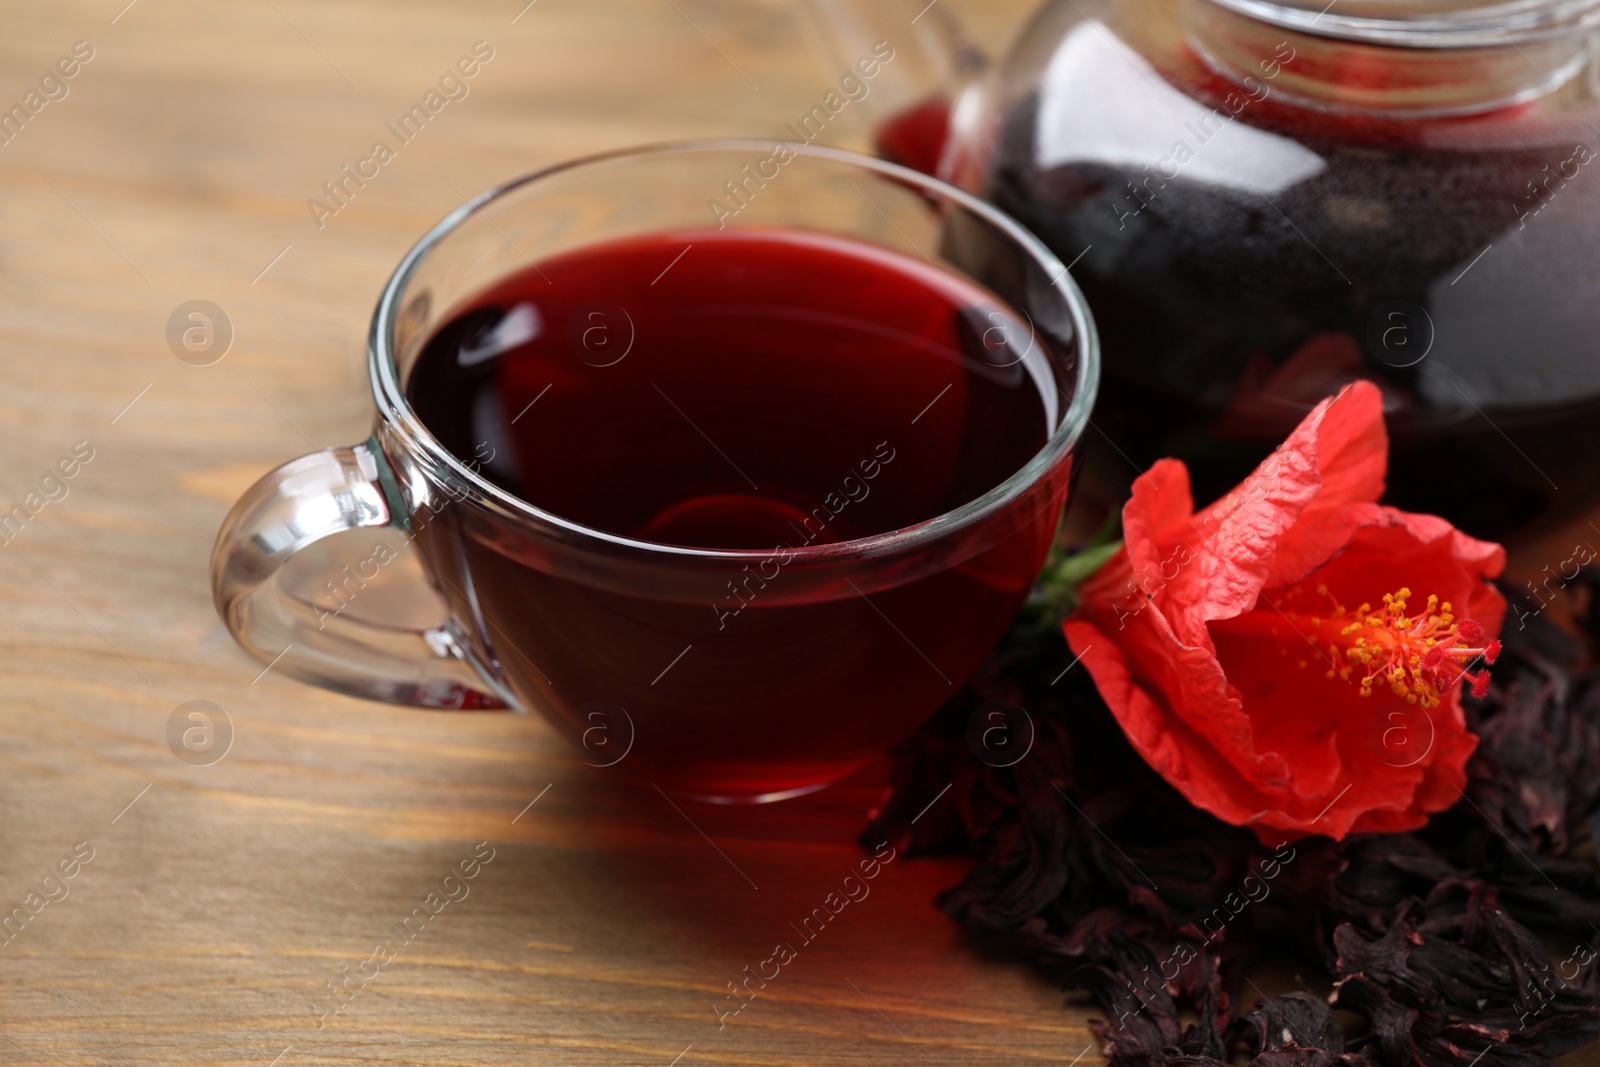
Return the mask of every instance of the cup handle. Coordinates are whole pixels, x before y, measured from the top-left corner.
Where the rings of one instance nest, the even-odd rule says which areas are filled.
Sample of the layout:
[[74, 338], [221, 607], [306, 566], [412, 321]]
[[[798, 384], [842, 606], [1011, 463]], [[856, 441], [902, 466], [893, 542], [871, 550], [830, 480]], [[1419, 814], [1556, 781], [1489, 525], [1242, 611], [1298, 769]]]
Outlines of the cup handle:
[[333, 534], [354, 529], [388, 527], [407, 534], [407, 513], [396, 480], [375, 438], [355, 446], [325, 450], [292, 460], [262, 477], [234, 505], [219, 531], [211, 562], [213, 602], [234, 639], [255, 658], [286, 674], [349, 695], [415, 707], [462, 709], [504, 709], [508, 707], [476, 671], [445, 621], [429, 629], [391, 628], [329, 612], [286, 591], [280, 584], [281, 569], [299, 551]]

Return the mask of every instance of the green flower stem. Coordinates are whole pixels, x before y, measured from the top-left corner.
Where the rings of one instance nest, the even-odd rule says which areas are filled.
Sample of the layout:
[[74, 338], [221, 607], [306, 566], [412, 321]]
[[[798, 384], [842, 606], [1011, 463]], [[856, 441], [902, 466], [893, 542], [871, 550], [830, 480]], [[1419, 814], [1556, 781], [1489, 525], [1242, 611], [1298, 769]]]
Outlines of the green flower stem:
[[1120, 539], [1089, 546], [1072, 553], [1061, 551], [1053, 552], [1042, 573], [1037, 587], [1026, 608], [1043, 622], [1053, 626], [1058, 625], [1076, 608], [1078, 602], [1077, 591], [1079, 586], [1122, 549], [1123, 543]]

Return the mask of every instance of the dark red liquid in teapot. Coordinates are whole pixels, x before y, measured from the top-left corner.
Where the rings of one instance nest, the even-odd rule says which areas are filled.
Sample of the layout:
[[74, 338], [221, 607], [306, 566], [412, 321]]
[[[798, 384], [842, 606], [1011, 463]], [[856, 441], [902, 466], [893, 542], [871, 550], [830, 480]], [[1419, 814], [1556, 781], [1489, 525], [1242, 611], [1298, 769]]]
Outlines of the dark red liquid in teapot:
[[[1096, 318], [1106, 359], [1095, 421], [1119, 451], [1100, 446], [1090, 463], [1123, 481], [1162, 455], [1183, 458], [1192, 469], [1197, 502], [1217, 498], [1266, 455], [1317, 401], [1357, 377], [1381, 384], [1393, 446], [1387, 502], [1407, 509], [1444, 515], [1477, 536], [1504, 540], [1583, 512], [1600, 502], [1600, 137], [1588, 121], [1600, 113], [1547, 119], [1535, 104], [1457, 118], [1378, 118], [1328, 113], [1292, 104], [1278, 82], [1258, 74], [1250, 91], [1214, 75], [1192, 55], [1158, 57], [1147, 71], [1109, 51], [1096, 68], [1093, 89], [1051, 78], [1005, 118], [987, 180], [987, 195], [1039, 235], [1068, 263]], [[1117, 99], [1139, 108], [1140, 122], [1086, 121]], [[1104, 42], [1085, 29], [1077, 47], [1091, 52]]]
[[407, 396], [422, 421], [456, 456], [514, 495], [559, 518], [602, 532], [665, 545], [764, 550], [768, 563], [706, 576], [703, 597], [660, 594], [645, 576], [634, 593], [535, 563], [537, 553], [506, 549], [512, 533], [436, 519], [417, 533], [446, 593], [522, 702], [546, 709], [599, 764], [632, 746], [618, 767], [685, 794], [764, 796], [826, 782], [884, 751], [930, 712], [973, 669], [1018, 609], [1043, 561], [1065, 480], [1046, 481], [1047, 506], [1030, 497], [1027, 512], [1004, 509], [986, 524], [1009, 534], [951, 567], [907, 581], [877, 581], [861, 572], [801, 596], [778, 554], [914, 526], [977, 498], [1021, 468], [1045, 444], [1058, 403], [1048, 368], [993, 348], [995, 322], [1010, 318], [988, 293], [898, 252], [799, 230], [673, 232], [598, 245], [538, 263], [468, 302], [428, 341], [407, 378]]

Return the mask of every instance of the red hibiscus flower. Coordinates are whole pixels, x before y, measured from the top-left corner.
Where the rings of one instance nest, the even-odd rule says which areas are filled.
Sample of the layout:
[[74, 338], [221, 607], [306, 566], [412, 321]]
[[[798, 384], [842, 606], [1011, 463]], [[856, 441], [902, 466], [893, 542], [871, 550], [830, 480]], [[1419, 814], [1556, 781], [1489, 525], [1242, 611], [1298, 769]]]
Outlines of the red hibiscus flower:
[[1179, 460], [1161, 460], [1137, 480], [1123, 512], [1125, 547], [1080, 588], [1080, 607], [1063, 629], [1130, 740], [1146, 761], [1194, 804], [1233, 824], [1250, 826], [1266, 841], [1313, 832], [1339, 838], [1353, 832], [1410, 830], [1458, 801], [1477, 738], [1466, 729], [1460, 701], [1463, 683], [1482, 696], [1500, 643], [1488, 640], [1504, 621], [1505, 601], [1488, 582], [1505, 566], [1502, 547], [1466, 536], [1442, 519], [1381, 506], [1388, 449], [1379, 389], [1360, 381], [1317, 405], [1281, 447], [1233, 492], [1196, 514], [1187, 469]]

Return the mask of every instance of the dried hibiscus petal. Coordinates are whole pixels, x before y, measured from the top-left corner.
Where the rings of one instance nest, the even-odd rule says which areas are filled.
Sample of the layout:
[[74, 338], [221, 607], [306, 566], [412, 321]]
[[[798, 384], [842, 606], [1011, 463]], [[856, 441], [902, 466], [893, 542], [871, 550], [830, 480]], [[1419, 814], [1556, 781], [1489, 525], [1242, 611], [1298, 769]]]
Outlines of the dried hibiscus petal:
[[[1103, 1054], [1117, 1067], [1474, 1067], [1537, 1067], [1600, 1036], [1600, 873], [1593, 855], [1600, 828], [1600, 676], [1593, 650], [1537, 613], [1519, 611], [1498, 649], [1457, 627], [1466, 646], [1496, 657], [1494, 685], [1466, 713], [1482, 742], [1467, 765], [1467, 783], [1454, 807], [1409, 833], [1303, 838], [1276, 848], [1195, 808], [1137, 755], [1082, 669], [1061, 674], [1071, 657], [1051, 628], [1022, 622], [980, 673], [899, 751], [891, 793], [861, 838], [869, 844], [895, 839], [917, 852], [966, 852], [974, 861], [966, 878], [940, 896], [940, 906], [972, 930], [1004, 936], [1098, 1001]], [[1026, 759], [998, 767], [968, 740], [972, 717], [993, 700], [1026, 710], [1035, 738]], [[1325, 971], [1337, 1007], [1358, 1023], [1346, 1036], [1320, 996], [1306, 992], [1265, 998], [1249, 983], [1254, 967], [1287, 951]], [[1600, 606], [1600, 567], [1572, 582]], [[1589, 643], [1600, 642], [1600, 607], [1578, 616]], [[1552, 957], [1538, 936], [1563, 949]]]

